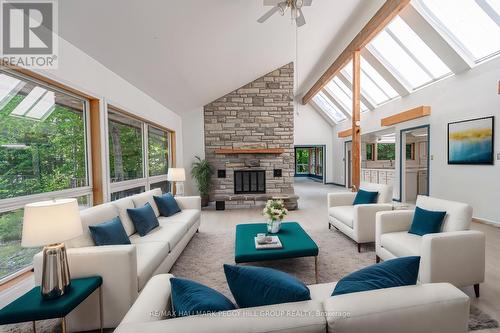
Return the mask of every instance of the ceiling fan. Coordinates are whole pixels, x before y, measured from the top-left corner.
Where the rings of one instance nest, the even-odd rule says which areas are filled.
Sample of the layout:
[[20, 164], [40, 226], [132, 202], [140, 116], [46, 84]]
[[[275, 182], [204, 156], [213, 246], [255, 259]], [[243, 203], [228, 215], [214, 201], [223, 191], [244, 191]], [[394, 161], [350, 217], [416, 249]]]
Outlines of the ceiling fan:
[[303, 6], [312, 6], [312, 0], [263, 0], [264, 6], [272, 6], [274, 7], [257, 20], [260, 24], [264, 22], [277, 12], [279, 12], [281, 16], [284, 16], [287, 10], [290, 9], [292, 22], [295, 22], [298, 27], [300, 27], [306, 24], [305, 18], [302, 11]]

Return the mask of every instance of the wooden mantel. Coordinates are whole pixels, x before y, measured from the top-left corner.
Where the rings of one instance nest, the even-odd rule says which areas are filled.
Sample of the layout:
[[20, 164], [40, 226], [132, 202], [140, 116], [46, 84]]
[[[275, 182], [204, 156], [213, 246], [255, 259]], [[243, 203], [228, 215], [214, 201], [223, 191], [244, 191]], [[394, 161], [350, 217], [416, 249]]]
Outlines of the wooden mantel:
[[215, 152], [217, 154], [280, 154], [284, 153], [285, 150], [282, 148], [224, 148], [220, 149], [216, 149]]

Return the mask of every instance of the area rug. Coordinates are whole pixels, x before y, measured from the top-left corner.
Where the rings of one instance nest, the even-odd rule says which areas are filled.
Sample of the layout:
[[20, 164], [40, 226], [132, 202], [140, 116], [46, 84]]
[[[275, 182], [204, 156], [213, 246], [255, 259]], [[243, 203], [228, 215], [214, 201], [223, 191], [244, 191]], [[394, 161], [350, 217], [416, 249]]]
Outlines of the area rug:
[[[227, 286], [222, 266], [225, 263], [234, 264], [234, 232], [213, 233], [201, 232], [195, 235], [175, 264], [171, 273], [179, 277], [195, 280], [221, 292], [232, 300], [232, 296]], [[319, 283], [336, 281], [351, 272], [374, 263], [375, 255], [373, 246], [362, 246], [362, 252], [358, 253], [355, 244], [342, 234], [336, 231], [313, 230], [308, 232], [320, 248], [319, 261]], [[308, 284], [314, 284], [314, 258], [298, 258], [276, 261], [255, 263], [255, 265], [275, 268], [292, 274]], [[498, 322], [476, 307], [471, 305], [469, 324], [469, 330], [473, 331], [498, 327]], [[59, 321], [55, 320], [37, 322], [37, 332], [46, 333], [60, 333]], [[11, 333], [31, 332], [31, 323], [24, 324], [0, 326], [0, 332]]]

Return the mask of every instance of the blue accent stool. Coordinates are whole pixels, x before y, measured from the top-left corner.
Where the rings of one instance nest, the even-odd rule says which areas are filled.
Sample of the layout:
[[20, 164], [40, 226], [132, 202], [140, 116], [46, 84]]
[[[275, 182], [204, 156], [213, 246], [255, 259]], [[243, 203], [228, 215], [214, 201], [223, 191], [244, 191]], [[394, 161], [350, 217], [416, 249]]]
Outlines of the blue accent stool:
[[127, 245], [131, 243], [128, 237], [119, 217], [115, 217], [113, 220], [100, 224], [92, 226], [89, 226], [89, 228], [92, 238], [97, 246], [110, 245]]
[[372, 265], [352, 273], [343, 278], [337, 283], [333, 292], [332, 296], [379, 289], [411, 285], [415, 285], [417, 281], [420, 261], [420, 256], [410, 256], [408, 257], [403, 257], [390, 260], [380, 263]]
[[215, 290], [194, 281], [178, 278], [171, 278], [170, 280], [172, 293], [172, 304], [175, 316], [180, 317], [204, 314], [222, 311], [234, 310], [235, 308], [234, 304], [222, 294]]
[[376, 203], [378, 192], [372, 192], [363, 190], [359, 190], [356, 195], [353, 205], [367, 204], [371, 204]]
[[154, 200], [160, 212], [160, 215], [163, 216], [168, 217], [180, 212], [181, 212], [181, 210], [172, 194], [168, 193], [165, 194], [161, 196], [154, 196]]
[[145, 203], [144, 207], [131, 209], [127, 209], [127, 212], [132, 220], [133, 224], [134, 224], [135, 228], [141, 237], [147, 235], [150, 231], [159, 226], [158, 220], [153, 209], [149, 203]]
[[422, 236], [426, 234], [435, 233], [440, 233], [442, 225], [446, 212], [440, 211], [431, 211], [416, 207], [413, 219], [412, 224], [408, 233]]
[[[11, 324], [25, 322], [60, 318], [64, 318], [74, 309], [96, 290], [101, 287], [104, 280], [100, 276], [72, 279], [70, 287], [66, 294], [56, 299], [48, 300], [43, 299], [41, 293], [39, 285], [19, 298], [0, 310], [0, 325]], [[101, 314], [101, 329], [102, 327], [102, 312]]]
[[239, 307], [244, 308], [269, 305], [310, 300], [310, 292], [307, 286], [303, 282], [288, 274], [274, 269], [268, 268], [248, 266], [237, 266], [224, 264], [224, 269], [228, 285]]

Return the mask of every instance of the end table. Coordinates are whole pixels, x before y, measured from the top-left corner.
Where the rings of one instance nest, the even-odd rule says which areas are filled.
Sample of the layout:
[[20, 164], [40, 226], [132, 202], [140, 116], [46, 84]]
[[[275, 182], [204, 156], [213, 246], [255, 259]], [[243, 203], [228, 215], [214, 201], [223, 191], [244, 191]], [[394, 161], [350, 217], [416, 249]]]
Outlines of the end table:
[[62, 296], [56, 299], [48, 300], [43, 299], [40, 290], [40, 286], [35, 287], [19, 298], [0, 310], [0, 325], [10, 324], [33, 321], [33, 331], [36, 333], [35, 321], [50, 319], [61, 318], [62, 333], [66, 333], [66, 316], [89, 296], [98, 289], [99, 293], [100, 329], [101, 333], [103, 332], [103, 318], [102, 295], [102, 277], [98, 276], [84, 278], [72, 279], [69, 290]]

